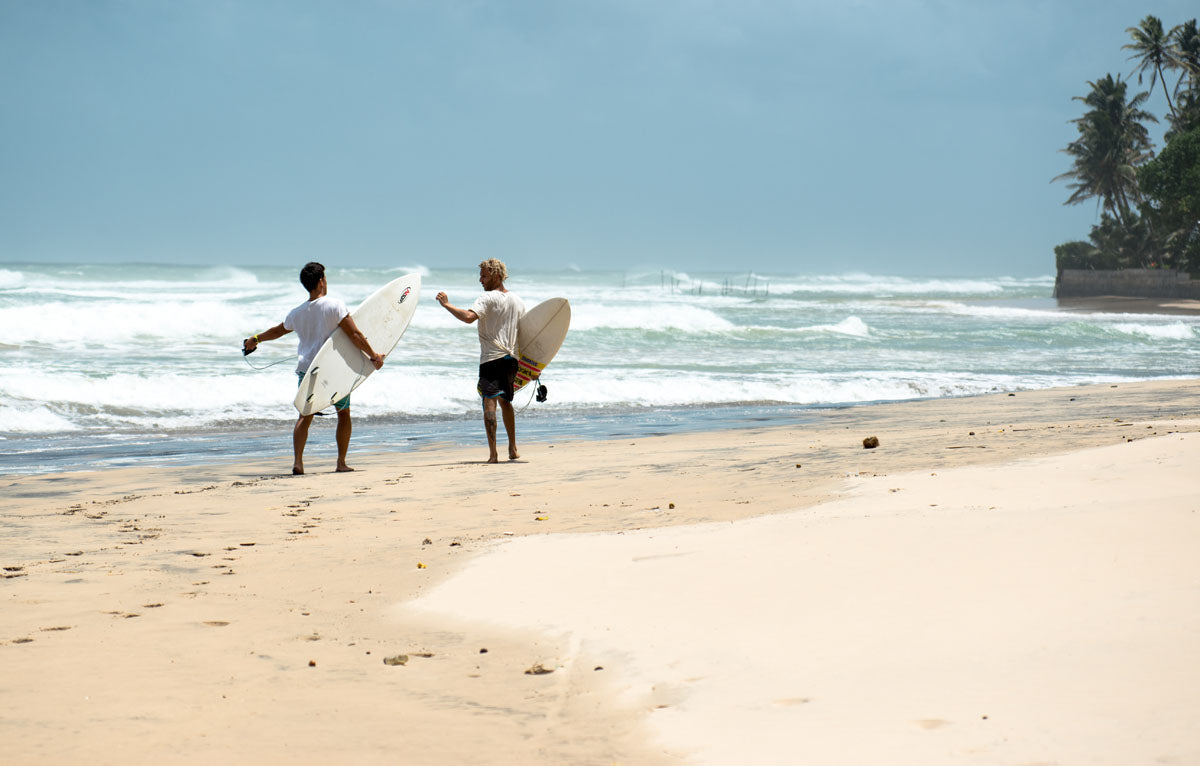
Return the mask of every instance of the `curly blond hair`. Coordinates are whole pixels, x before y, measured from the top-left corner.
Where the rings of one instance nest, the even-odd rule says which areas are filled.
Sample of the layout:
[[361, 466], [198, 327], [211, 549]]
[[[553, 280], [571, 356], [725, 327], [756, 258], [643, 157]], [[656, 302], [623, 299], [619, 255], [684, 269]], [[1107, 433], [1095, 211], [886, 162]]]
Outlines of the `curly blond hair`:
[[508, 275], [507, 270], [505, 265], [500, 259], [492, 258], [479, 263], [479, 267], [491, 274], [499, 274], [501, 281], [507, 280]]

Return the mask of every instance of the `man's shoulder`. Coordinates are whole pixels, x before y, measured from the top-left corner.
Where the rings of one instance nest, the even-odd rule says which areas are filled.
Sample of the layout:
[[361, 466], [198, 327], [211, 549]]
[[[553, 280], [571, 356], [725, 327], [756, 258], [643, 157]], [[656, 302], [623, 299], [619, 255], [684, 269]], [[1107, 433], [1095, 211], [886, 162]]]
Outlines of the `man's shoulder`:
[[291, 309], [286, 316], [284, 324], [286, 328], [293, 329], [292, 324], [293, 320], [299, 316], [303, 315], [310, 304], [308, 300]]
[[348, 309], [345, 303], [340, 299], [326, 294], [313, 303], [318, 305], [320, 310], [329, 313], [336, 313], [341, 318], [349, 313]]
[[503, 298], [504, 294], [494, 290], [490, 290], [482, 293], [478, 296], [473, 305], [473, 310], [483, 309], [487, 309], [498, 305]]

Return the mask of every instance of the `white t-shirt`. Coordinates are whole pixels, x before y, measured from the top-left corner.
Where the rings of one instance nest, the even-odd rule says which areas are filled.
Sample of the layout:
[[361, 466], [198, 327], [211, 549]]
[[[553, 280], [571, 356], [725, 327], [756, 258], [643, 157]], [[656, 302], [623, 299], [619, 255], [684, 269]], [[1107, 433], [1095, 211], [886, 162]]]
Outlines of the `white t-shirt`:
[[295, 331], [298, 337], [298, 350], [299, 360], [296, 370], [299, 374], [306, 372], [317, 352], [349, 312], [345, 304], [340, 300], [326, 295], [312, 301], [307, 301], [290, 311], [284, 321], [285, 329]]
[[518, 322], [525, 312], [525, 307], [520, 298], [513, 293], [494, 290], [482, 293], [470, 309], [478, 316], [477, 327], [481, 349], [480, 364], [502, 358], [507, 355], [517, 357]]

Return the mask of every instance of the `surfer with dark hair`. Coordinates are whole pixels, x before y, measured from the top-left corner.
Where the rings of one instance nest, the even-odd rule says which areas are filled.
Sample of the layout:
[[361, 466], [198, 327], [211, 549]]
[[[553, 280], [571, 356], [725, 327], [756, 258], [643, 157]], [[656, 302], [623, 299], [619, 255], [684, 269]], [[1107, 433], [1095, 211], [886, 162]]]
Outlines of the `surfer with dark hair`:
[[504, 286], [508, 271], [503, 262], [493, 258], [479, 264], [480, 272], [479, 281], [485, 292], [478, 297], [470, 309], [463, 309], [450, 305], [446, 292], [439, 292], [435, 298], [450, 313], [464, 323], [478, 323], [477, 327], [481, 350], [478, 389], [482, 398], [484, 422], [489, 448], [489, 463], [498, 463], [496, 408], [500, 407], [508, 440], [509, 460], [517, 460], [519, 456], [516, 445], [515, 411], [512, 404], [518, 367], [517, 354], [518, 323], [525, 312], [524, 302]]
[[[296, 370], [298, 377], [302, 380], [313, 358], [336, 328], [341, 327], [357, 348], [367, 355], [377, 371], [383, 366], [384, 356], [376, 353], [355, 323], [343, 301], [327, 295], [328, 287], [323, 265], [310, 261], [300, 272], [300, 281], [309, 294], [309, 300], [293, 309], [282, 323], [244, 340], [243, 353], [253, 352], [260, 342], [273, 340], [295, 331], [298, 336], [299, 361]], [[353, 471], [345, 462], [352, 430], [349, 395], [334, 403], [337, 414], [336, 442], [338, 454], [336, 471], [341, 472]], [[304, 474], [303, 455], [309, 430], [314, 414], [300, 416], [293, 430], [294, 463], [292, 473], [297, 475]]]

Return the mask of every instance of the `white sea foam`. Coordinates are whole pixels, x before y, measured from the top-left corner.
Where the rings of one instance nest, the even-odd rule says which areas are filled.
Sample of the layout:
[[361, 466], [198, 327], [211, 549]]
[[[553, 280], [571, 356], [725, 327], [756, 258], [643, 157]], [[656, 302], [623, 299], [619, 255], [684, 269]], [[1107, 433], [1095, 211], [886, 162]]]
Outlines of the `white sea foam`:
[[[597, 389], [593, 378], [570, 373], [556, 375], [553, 388], [555, 400], [560, 406], [616, 405], [661, 407], [666, 406], [694, 406], [757, 402], [767, 402], [806, 405], [884, 401], [971, 395], [1082, 383], [1079, 378], [1054, 375], [980, 375], [968, 373], [934, 373], [898, 371], [874, 371], [853, 375], [826, 375], [818, 373], [802, 373], [764, 377], [750, 377], [701, 373], [672, 374], [655, 371], [624, 380], [620, 386]], [[1090, 377], [1087, 382], [1100, 382], [1108, 378]]]
[[5, 269], [0, 269], [0, 288], [5, 290], [15, 288], [24, 284], [25, 278], [22, 273]]
[[258, 277], [250, 271], [234, 266], [222, 265], [207, 268], [200, 272], [196, 281], [202, 284], [218, 285], [229, 287], [239, 287], [256, 286], [260, 283]]
[[773, 295], [782, 295], [812, 293], [823, 294], [866, 295], [877, 297], [943, 294], [976, 295], [994, 295], [1004, 292], [1006, 285], [1000, 280], [966, 279], [919, 279], [858, 274], [848, 274], [837, 276], [816, 276], [804, 278], [793, 277], [773, 280], [765, 288]]
[[571, 329], [581, 331], [603, 329], [634, 329], [650, 331], [677, 330], [687, 332], [723, 332], [736, 328], [733, 323], [711, 310], [694, 305], [674, 304], [665, 306], [647, 305], [620, 305], [602, 304], [573, 304]]
[[[759, 402], [811, 405], [974, 394], [1097, 381], [1193, 374], [1200, 361], [1197, 318], [1082, 314], [1006, 305], [1009, 299], [1048, 299], [1053, 278], [917, 279], [870, 275], [762, 276], [758, 295], [740, 293], [747, 279], [682, 273], [631, 275], [570, 271], [519, 273], [510, 285], [530, 307], [554, 295], [572, 300], [572, 330], [546, 377], [553, 393], [543, 412], [589, 413], [648, 407], [698, 407]], [[278, 323], [305, 296], [292, 268], [24, 266], [0, 270], [12, 288], [0, 292], [0, 325], [6, 332], [0, 378], [0, 431], [25, 434], [73, 429], [104, 436], [126, 431], [148, 437], [245, 421], [290, 423], [295, 417], [294, 335], [269, 343], [245, 361], [237, 351], [242, 337]], [[353, 308], [382, 284], [414, 269], [428, 279], [412, 325], [382, 370], [353, 395], [358, 417], [454, 419], [479, 412], [475, 386], [478, 345], [475, 328], [459, 322], [432, 299], [445, 289], [457, 306], [469, 307], [480, 290], [474, 269], [432, 270], [420, 265], [390, 269], [333, 269], [330, 290]], [[279, 364], [253, 372], [246, 364]]]
[[0, 404], [0, 433], [51, 433], [80, 431], [81, 426], [55, 413], [43, 405], [24, 407]]
[[1035, 309], [1018, 307], [975, 304], [966, 304], [950, 301], [929, 301], [905, 307], [907, 310], [918, 313], [941, 314], [1002, 320], [1019, 320], [1060, 321], [1065, 322], [1076, 321], [1083, 315], [1047, 309]]
[[49, 302], [34, 306], [0, 308], [0, 326], [4, 326], [10, 340], [19, 343], [43, 343], [70, 348], [85, 345], [127, 344], [136, 339], [167, 338], [172, 345], [193, 343], [197, 335], [239, 338], [257, 329], [265, 329], [283, 319], [278, 308], [269, 316], [253, 307], [237, 307], [217, 301], [165, 301], [128, 300], [117, 302]]
[[387, 269], [384, 272], [390, 275], [394, 274], [398, 277], [407, 274], [414, 273], [420, 275], [424, 281], [431, 275], [431, 270], [426, 266], [418, 264], [413, 266], [400, 266]]
[[1157, 324], [1119, 322], [1109, 325], [1113, 330], [1130, 335], [1142, 336], [1158, 340], [1191, 340], [1197, 337], [1195, 326], [1179, 322], [1175, 322], [1167, 324]]
[[826, 332], [857, 337], [870, 337], [870, 329], [864, 321], [855, 316], [851, 316], [835, 324], [829, 325], [817, 325], [807, 328], [802, 328], [805, 330]]

